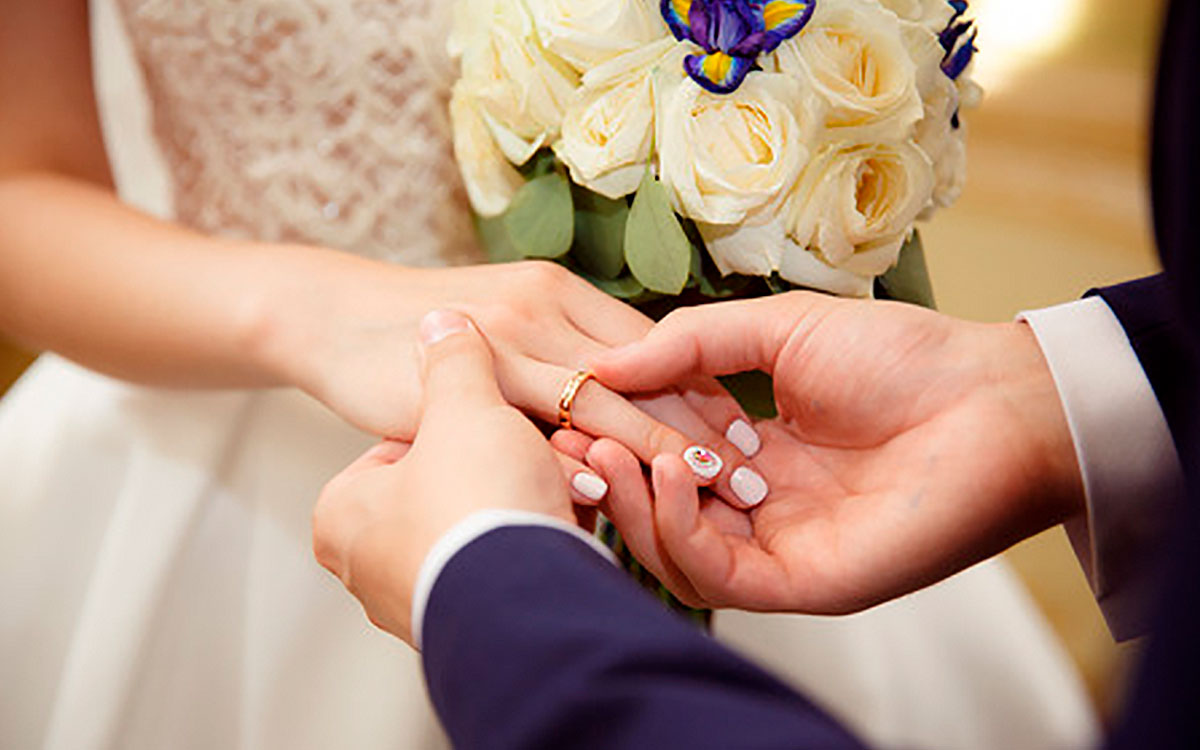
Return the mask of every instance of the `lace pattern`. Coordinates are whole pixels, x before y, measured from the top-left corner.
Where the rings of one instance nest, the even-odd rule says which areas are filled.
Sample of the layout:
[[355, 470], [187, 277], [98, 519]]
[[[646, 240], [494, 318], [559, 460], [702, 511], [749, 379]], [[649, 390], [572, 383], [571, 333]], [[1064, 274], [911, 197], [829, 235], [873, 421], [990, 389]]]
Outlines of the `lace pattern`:
[[202, 231], [257, 240], [316, 244], [410, 265], [441, 265], [474, 262], [480, 258], [464, 194], [453, 160], [447, 103], [455, 69], [445, 49], [450, 3], [433, 0], [117, 0], [146, 81], [157, 135], [173, 182], [176, 218]]

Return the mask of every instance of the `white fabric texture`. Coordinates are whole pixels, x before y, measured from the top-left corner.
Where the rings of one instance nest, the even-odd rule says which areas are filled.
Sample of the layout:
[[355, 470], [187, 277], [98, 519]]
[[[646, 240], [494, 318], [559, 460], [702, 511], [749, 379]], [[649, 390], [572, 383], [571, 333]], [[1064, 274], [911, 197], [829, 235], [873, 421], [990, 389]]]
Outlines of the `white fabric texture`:
[[416, 266], [479, 261], [471, 223], [462, 221], [465, 196], [452, 155], [447, 98], [456, 70], [445, 50], [451, 3], [426, 0], [263, 0], [197, 3], [190, 0], [118, 0], [153, 103], [154, 131], [170, 172], [177, 218], [194, 227], [216, 233], [259, 240], [311, 243]]
[[1118, 319], [1101, 297], [1091, 297], [1050, 308], [1022, 313], [1020, 317], [1032, 328], [1053, 375], [1070, 429], [1085, 488], [1086, 513], [1064, 524], [1069, 537], [1113, 635], [1121, 640], [1143, 635], [1149, 627], [1150, 608], [1145, 596], [1153, 590], [1151, 561], [1163, 538], [1168, 505], [1184, 496], [1184, 478], [1170, 431], [1152, 388]]
[[[424, 694], [418, 658], [407, 647], [373, 630], [355, 602], [311, 558], [310, 507], [325, 481], [373, 442], [294, 391], [195, 393], [126, 386], [47, 355], [0, 404], [0, 736], [0, 747], [69, 749], [312, 748], [427, 748], [446, 744]], [[445, 107], [452, 70], [444, 53], [448, 3], [435, 0], [118, 0], [149, 90], [148, 104], [178, 219], [205, 232], [313, 243], [410, 264], [462, 263], [477, 257], [467, 208], [451, 157]], [[996, 560], [900, 602], [845, 620], [718, 613], [715, 631], [783, 672], [880, 747], [973, 748], [1083, 747], [1095, 737], [1096, 723], [1068, 660], [1008, 567]], [[128, 154], [137, 144], [123, 143], [113, 154]], [[118, 175], [138, 176], [118, 163]]]
[[472, 542], [490, 532], [505, 527], [513, 526], [522, 527], [537, 526], [558, 530], [578, 538], [611, 563], [618, 564], [616, 556], [593, 535], [589, 535], [577, 527], [545, 514], [513, 510], [493, 510], [476, 512], [461, 521], [444, 534], [433, 546], [423, 562], [414, 586], [411, 608], [411, 630], [415, 646], [419, 650], [423, 644], [424, 618], [430, 596], [440, 574], [455, 555]]

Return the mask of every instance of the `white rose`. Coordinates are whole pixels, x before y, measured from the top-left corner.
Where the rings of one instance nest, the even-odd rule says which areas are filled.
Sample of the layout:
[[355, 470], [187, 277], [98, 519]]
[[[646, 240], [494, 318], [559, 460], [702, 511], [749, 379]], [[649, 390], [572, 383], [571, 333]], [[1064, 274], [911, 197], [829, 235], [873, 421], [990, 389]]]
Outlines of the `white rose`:
[[672, 85], [659, 87], [656, 137], [661, 177], [679, 212], [695, 220], [713, 224], [736, 224], [749, 214], [781, 200], [790, 191], [808, 155], [815, 125], [819, 120], [812, 97], [790, 77], [758, 71], [751, 74], [737, 90], [725, 96], [705, 91], [689, 78], [683, 78]]
[[[964, 189], [966, 180], [966, 147], [967, 125], [964, 113], [978, 105], [981, 94], [980, 88], [965, 74], [956, 82], [949, 79], [941, 69], [944, 51], [935, 33], [925, 26], [907, 23], [903, 25], [906, 43], [917, 66], [917, 83], [924, 107], [923, 118], [916, 124], [915, 141], [932, 161], [935, 180], [931, 204], [920, 218], [928, 218], [936, 208], [947, 207], [956, 201]], [[958, 127], [953, 126], [957, 118]]]
[[698, 225], [709, 252], [717, 261], [718, 268], [724, 273], [739, 273], [762, 276], [778, 271], [783, 278], [806, 287], [849, 297], [867, 297], [872, 292], [874, 276], [857, 274], [845, 269], [833, 267], [788, 236], [783, 219], [777, 215], [766, 215], [762, 223], [750, 222], [740, 225]]
[[827, 126], [831, 128], [851, 128], [870, 129], [859, 136], [882, 140], [897, 140], [909, 137], [909, 128], [922, 117], [922, 106], [916, 83], [916, 66], [902, 38], [901, 23], [895, 14], [887, 12], [877, 3], [864, 0], [824, 0], [817, 5], [812, 19], [800, 35], [784, 43], [775, 54], [775, 64], [780, 72], [795, 77], [807, 88], [812, 88], [828, 107]]
[[447, 41], [447, 50], [453, 60], [459, 60], [467, 49], [486, 43], [488, 21], [498, 0], [453, 0], [451, 11], [451, 25]]
[[478, 111], [475, 102], [461, 85], [456, 85], [453, 90], [450, 105], [454, 152], [472, 207], [477, 214], [487, 217], [498, 215], [506, 210], [523, 181], [522, 177], [503, 155]]
[[665, 83], [672, 75], [680, 81], [684, 76], [682, 62], [685, 51], [669, 37], [633, 50], [593, 69], [586, 75], [573, 103], [565, 113], [560, 139], [554, 146], [555, 152], [569, 169], [574, 182], [610, 198], [618, 198], [634, 191], [641, 179], [651, 155], [655, 111], [654, 94], [655, 76]]
[[932, 201], [921, 218], [928, 218], [936, 208], [948, 206], [956, 200], [965, 185], [965, 128], [952, 128], [952, 121], [960, 105], [958, 89], [940, 68], [945, 53], [936, 34], [926, 26], [907, 22], [902, 24], [906, 44], [917, 67], [916, 81], [923, 105], [923, 117], [916, 125], [915, 142], [932, 161], [935, 178]]
[[481, 116], [504, 154], [514, 164], [522, 164], [557, 136], [565, 108], [578, 85], [578, 76], [566, 63], [545, 49], [539, 41], [533, 22], [521, 0], [490, 0], [475, 7], [482, 16], [473, 23], [462, 22], [461, 37], [450, 46], [462, 45], [462, 84], [476, 102]]
[[947, 207], [957, 200], [965, 187], [966, 175], [966, 122], [960, 115], [958, 128], [953, 127], [954, 117], [959, 108], [959, 98], [957, 88], [949, 78], [941, 74], [939, 69], [939, 77], [925, 100], [925, 117], [918, 123], [915, 134], [915, 142], [926, 154], [933, 163], [934, 181], [931, 205], [923, 218], [927, 218], [935, 208]]
[[946, 27], [953, 16], [954, 11], [948, 0], [879, 0], [880, 4], [892, 11], [900, 18], [909, 21], [918, 23], [928, 28], [939, 32]]
[[571, 64], [581, 73], [622, 54], [670, 35], [669, 29], [661, 17], [657, 3], [653, 0], [527, 0], [541, 39], [546, 48]]
[[[912, 142], [893, 143], [829, 144], [814, 155], [799, 180], [791, 200], [787, 224], [788, 233], [799, 245], [810, 249], [831, 266], [862, 276], [875, 276], [883, 273], [894, 264], [916, 218], [929, 203], [933, 186], [933, 173], [929, 158]], [[805, 280], [784, 276], [800, 284]]]

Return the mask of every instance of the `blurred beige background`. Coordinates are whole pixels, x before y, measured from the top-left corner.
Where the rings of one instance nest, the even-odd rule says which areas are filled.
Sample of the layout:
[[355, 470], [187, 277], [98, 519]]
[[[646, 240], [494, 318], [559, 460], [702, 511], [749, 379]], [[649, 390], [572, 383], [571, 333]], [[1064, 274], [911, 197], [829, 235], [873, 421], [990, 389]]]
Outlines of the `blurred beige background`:
[[[1132, 3], [1115, 0], [977, 0], [971, 4], [981, 19], [978, 77], [988, 90], [982, 109], [970, 114], [969, 183], [962, 200], [923, 229], [938, 304], [947, 313], [983, 321], [1007, 321], [1020, 311], [1077, 298], [1089, 288], [1158, 271], [1150, 223], [1148, 187], [1148, 133], [1159, 25], [1164, 5], [1160, 0]], [[1103, 716], [1110, 716], [1135, 645], [1114, 645], [1061, 528], [1020, 545], [1008, 554], [1075, 659]]]
[[[1018, 311], [1076, 298], [1090, 287], [1156, 271], [1146, 186], [1147, 131], [1161, 0], [976, 0], [971, 4], [982, 25], [978, 76], [989, 91], [982, 110], [970, 114], [970, 182], [962, 201], [923, 229], [936, 291], [943, 311], [984, 322], [1010, 320]], [[1008, 553], [1075, 659], [1103, 714], [1114, 703], [1132, 646], [1115, 647], [1060, 529], [1021, 545]], [[97, 1], [95, 24], [98, 93], [104, 109], [106, 134], [123, 197], [155, 214], [169, 215], [170, 197], [150, 138], [137, 75], [107, 1]], [[0, 341], [0, 392], [15, 379], [31, 357]]]

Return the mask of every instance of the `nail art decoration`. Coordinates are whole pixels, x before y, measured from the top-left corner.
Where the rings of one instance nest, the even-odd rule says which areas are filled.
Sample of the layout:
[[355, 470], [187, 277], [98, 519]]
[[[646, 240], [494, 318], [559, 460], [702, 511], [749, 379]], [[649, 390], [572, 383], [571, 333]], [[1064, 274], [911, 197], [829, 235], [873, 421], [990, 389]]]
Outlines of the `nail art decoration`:
[[710, 480], [719, 475], [723, 467], [723, 462], [719, 455], [710, 449], [702, 446], [691, 446], [684, 451], [683, 458], [695, 474], [705, 480]]

